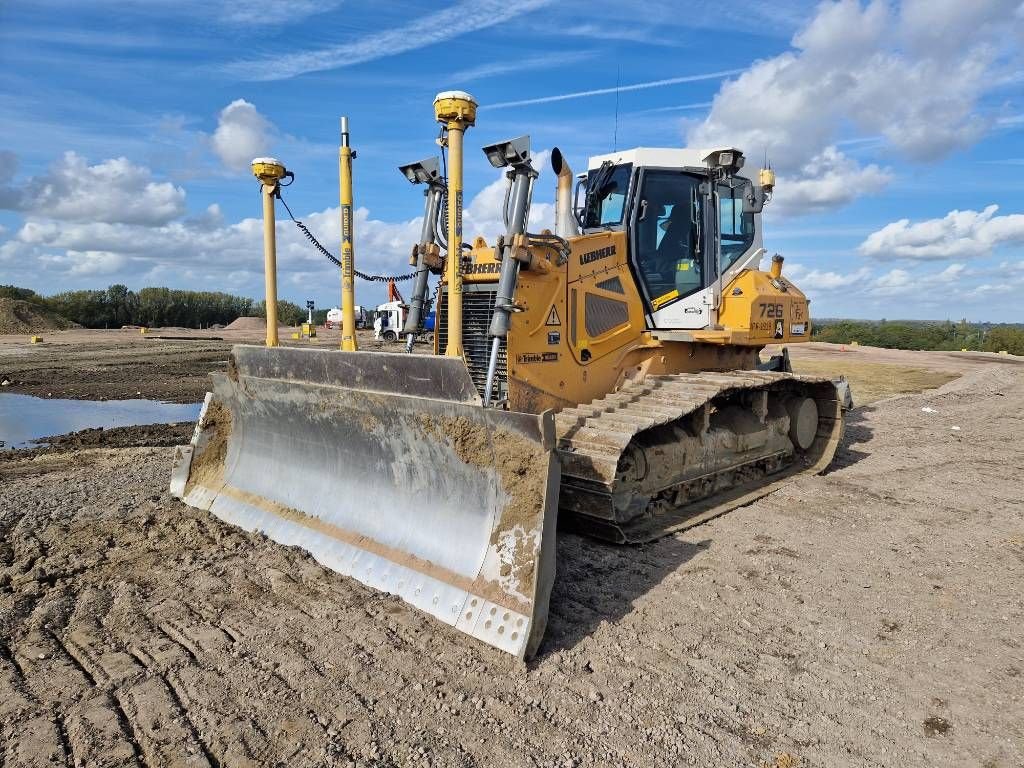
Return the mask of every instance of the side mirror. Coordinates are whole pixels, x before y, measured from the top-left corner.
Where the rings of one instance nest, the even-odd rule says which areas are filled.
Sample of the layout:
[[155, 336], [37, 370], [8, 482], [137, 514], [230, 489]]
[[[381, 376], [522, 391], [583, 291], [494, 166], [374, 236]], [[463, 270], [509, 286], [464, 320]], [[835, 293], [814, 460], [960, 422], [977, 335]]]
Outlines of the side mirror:
[[[577, 178], [573, 196], [572, 211], [578, 225], [582, 230], [584, 223], [584, 209], [580, 202], [580, 194], [583, 190], [587, 175], [581, 174]], [[584, 201], [585, 204], [585, 196]]]
[[743, 214], [749, 214], [758, 213], [762, 212], [765, 203], [766, 197], [765, 191], [763, 187], [747, 184], [743, 191]]

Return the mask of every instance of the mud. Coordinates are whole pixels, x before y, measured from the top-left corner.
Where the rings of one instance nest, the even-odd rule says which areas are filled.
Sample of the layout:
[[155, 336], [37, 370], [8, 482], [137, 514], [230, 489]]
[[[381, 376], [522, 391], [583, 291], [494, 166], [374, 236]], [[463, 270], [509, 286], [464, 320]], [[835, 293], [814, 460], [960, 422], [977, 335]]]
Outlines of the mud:
[[199, 402], [210, 386], [209, 372], [226, 368], [231, 344], [210, 340], [184, 341], [148, 340], [144, 342], [120, 343], [106, 341], [80, 345], [36, 345], [28, 349], [12, 345], [0, 347], [0, 377], [10, 382], [4, 390], [33, 396], [99, 400], [144, 398], [183, 403]]
[[467, 418], [441, 419], [424, 415], [419, 421], [427, 433], [449, 444], [462, 461], [485, 470], [497, 470], [503, 489], [510, 499], [503, 515], [503, 522], [510, 528], [518, 525], [529, 531], [537, 526], [547, 480], [548, 466], [546, 453], [541, 446], [512, 431], [501, 429], [490, 432], [480, 423]]
[[185, 489], [186, 495], [197, 485], [208, 488], [216, 492], [223, 485], [228, 442], [230, 438], [233, 424], [231, 411], [219, 401], [211, 400], [199, 424], [205, 439], [197, 445], [192, 458], [188, 480]]
[[[26, 335], [0, 335], [0, 382], [7, 381], [2, 390], [42, 397], [97, 400], [145, 398], [180, 403], [200, 402], [210, 387], [209, 373], [227, 371], [230, 349], [235, 344], [264, 344], [263, 334], [250, 331], [197, 331], [186, 329], [155, 329], [144, 335], [137, 329], [108, 331], [74, 330], [46, 333], [42, 344], [30, 344]], [[337, 349], [338, 331], [321, 331], [322, 335], [312, 340], [293, 340], [282, 330], [282, 344]], [[359, 348], [399, 351], [402, 345], [373, 341], [372, 332], [360, 331]], [[417, 344], [416, 353], [430, 353], [426, 344]]]
[[482, 471], [498, 471], [502, 489], [508, 500], [495, 524], [489, 543], [508, 555], [502, 562], [501, 575], [503, 583], [532, 586], [525, 593], [533, 595], [535, 588], [536, 559], [540, 550], [540, 532], [543, 528], [544, 505], [549, 463], [547, 452], [539, 445], [512, 431], [501, 429], [490, 432], [480, 423], [468, 418], [438, 418], [424, 415], [419, 419], [424, 431], [435, 439], [449, 444], [464, 463], [480, 467]]
[[0, 749], [4, 765], [575, 766], [896, 766], [979, 765], [1001, 768], [1024, 764], [1024, 704], [1021, 693], [1024, 545], [1021, 493], [1024, 369], [998, 364], [978, 367], [938, 391], [889, 399], [854, 411], [833, 467], [699, 527], [641, 547], [613, 547], [562, 533], [548, 632], [537, 660], [527, 667], [351, 580], [321, 568], [311, 558], [182, 505], [166, 493], [171, 451], [166, 448], [85, 449], [5, 462], [0, 487]]
[[46, 444], [36, 448], [18, 450], [0, 451], [0, 464], [23, 461], [26, 459], [49, 454], [61, 454], [72, 453], [91, 448], [171, 447], [189, 442], [195, 427], [195, 422], [180, 422], [171, 424], [155, 424], [108, 428], [90, 428], [71, 433], [43, 438]]

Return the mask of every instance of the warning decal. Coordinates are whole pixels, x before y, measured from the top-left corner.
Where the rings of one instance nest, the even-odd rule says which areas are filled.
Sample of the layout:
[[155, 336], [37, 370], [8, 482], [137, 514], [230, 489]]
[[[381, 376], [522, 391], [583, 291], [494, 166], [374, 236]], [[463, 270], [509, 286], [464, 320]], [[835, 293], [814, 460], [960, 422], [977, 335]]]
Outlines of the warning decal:
[[556, 308], [553, 304], [552, 306], [546, 320], [546, 326], [560, 326], [561, 322]]

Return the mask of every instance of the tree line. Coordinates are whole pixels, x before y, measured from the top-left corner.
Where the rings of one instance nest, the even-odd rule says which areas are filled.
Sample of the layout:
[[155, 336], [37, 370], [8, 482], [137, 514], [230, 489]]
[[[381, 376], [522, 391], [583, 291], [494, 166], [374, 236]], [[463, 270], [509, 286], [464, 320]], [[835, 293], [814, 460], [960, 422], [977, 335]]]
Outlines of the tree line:
[[1016, 355], [1024, 355], [1024, 325], [1012, 324], [970, 323], [965, 319], [956, 324], [951, 321], [938, 322], [918, 321], [883, 321], [817, 320], [812, 327], [812, 338], [817, 341], [845, 344], [856, 342], [862, 345], [913, 350], [967, 350], [996, 352], [1004, 350]]
[[[217, 324], [226, 325], [241, 316], [265, 316], [265, 302], [221, 292], [183, 290], [149, 286], [136, 292], [119, 283], [104, 290], [81, 290], [64, 292], [44, 297], [29, 289], [0, 284], [0, 298], [18, 299], [37, 304], [87, 328], [118, 328], [124, 325], [201, 328]], [[1005, 351], [1024, 356], [1024, 325], [958, 322], [825, 320], [817, 320], [811, 329], [814, 340], [844, 344], [856, 342], [863, 345], [914, 350], [948, 350]], [[307, 310], [291, 302], [278, 301], [278, 319], [285, 325], [298, 325], [307, 319]], [[314, 311], [314, 322], [322, 325], [326, 318], [326, 309]]]
[[[50, 296], [42, 296], [31, 290], [10, 285], [0, 286], [0, 298], [18, 299], [39, 305], [87, 328], [118, 328], [125, 325], [160, 327], [206, 328], [216, 324], [225, 325], [242, 316], [266, 316], [265, 302], [221, 292], [184, 290], [159, 287], [147, 287], [136, 292], [119, 283], [104, 290], [80, 290], [63, 292]], [[278, 319], [284, 325], [297, 325], [307, 319], [306, 311], [294, 303], [281, 300], [278, 304]]]

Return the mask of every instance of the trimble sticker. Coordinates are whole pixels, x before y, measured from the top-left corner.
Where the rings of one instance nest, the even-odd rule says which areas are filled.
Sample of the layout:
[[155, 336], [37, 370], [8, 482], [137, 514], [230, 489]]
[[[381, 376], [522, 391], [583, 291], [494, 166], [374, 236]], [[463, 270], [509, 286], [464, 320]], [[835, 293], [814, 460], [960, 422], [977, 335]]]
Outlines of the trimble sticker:
[[352, 239], [352, 226], [351, 222], [352, 218], [352, 213], [351, 206], [347, 205], [342, 206], [342, 239], [344, 243], [349, 243]]
[[615, 245], [612, 245], [585, 253], [580, 256], [580, 264], [584, 265], [615, 255], [616, 251]]
[[806, 324], [802, 323], [796, 324], [791, 324], [791, 329], [790, 331], [791, 335], [805, 335], [806, 329]]
[[542, 353], [526, 353], [518, 355], [516, 359], [517, 363], [522, 364], [549, 362], [557, 362], [559, 358], [559, 353], [555, 352], [544, 352]]

